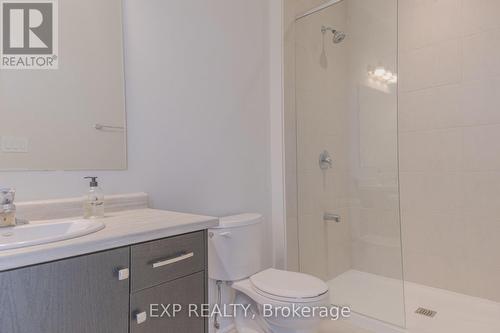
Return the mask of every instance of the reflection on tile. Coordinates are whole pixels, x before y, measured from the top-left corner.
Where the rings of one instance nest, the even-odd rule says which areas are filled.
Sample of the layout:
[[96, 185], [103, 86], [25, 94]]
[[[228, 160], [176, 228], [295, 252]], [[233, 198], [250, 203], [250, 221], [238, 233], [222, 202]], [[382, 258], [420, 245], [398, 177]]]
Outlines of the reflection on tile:
[[473, 80], [483, 78], [500, 75], [500, 29], [496, 29], [468, 37], [464, 38], [463, 43], [463, 77], [465, 81]]
[[462, 96], [461, 86], [457, 84], [409, 92], [404, 92], [400, 93], [399, 115], [399, 127], [400, 131], [408, 131], [425, 130], [440, 129], [456, 127], [462, 124], [461, 104], [460, 97]]
[[500, 155], [497, 149], [492, 148], [492, 145], [500, 142], [500, 125], [494, 125], [492, 126], [470, 127], [464, 128], [463, 150], [464, 148], [464, 170], [471, 171], [489, 171], [500, 170]]
[[427, 171], [431, 172], [446, 171], [457, 171], [461, 170], [463, 156], [462, 141], [462, 129], [454, 129], [427, 131], [405, 132], [400, 134], [399, 142], [400, 146], [400, 170], [404, 172], [410, 172]]
[[460, 14], [461, 0], [442, 0], [438, 1], [430, 0], [423, 0], [419, 1], [411, 0], [399, 0], [399, 19], [400, 23], [399, 30], [400, 49], [404, 50], [421, 48], [428, 45], [451, 39], [455, 39], [459, 37], [461, 32], [460, 19]]
[[461, 43], [457, 40], [451, 40], [418, 49], [400, 52], [400, 65], [399, 69], [400, 73], [400, 88], [402, 92], [412, 91], [422, 89], [444, 85], [458, 83], [461, 78]]
[[401, 184], [401, 206], [403, 211], [422, 211], [430, 213], [441, 213], [445, 212], [456, 211], [461, 203], [461, 178], [458, 173], [439, 173], [429, 172], [427, 173], [401, 172], [400, 178]]
[[462, 31], [465, 36], [477, 33], [478, 32], [492, 29], [500, 27], [500, 22], [498, 19], [498, 14], [500, 11], [500, 2], [496, 0], [483, 0], [479, 1], [475, 0], [463, 0], [462, 5]]

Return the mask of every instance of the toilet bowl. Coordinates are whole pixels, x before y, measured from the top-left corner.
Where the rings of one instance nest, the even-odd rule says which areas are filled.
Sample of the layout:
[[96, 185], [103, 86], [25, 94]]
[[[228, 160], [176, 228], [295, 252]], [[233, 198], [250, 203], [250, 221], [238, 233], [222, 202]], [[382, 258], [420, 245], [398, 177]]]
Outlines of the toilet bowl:
[[317, 313], [312, 313], [320, 307], [327, 305], [329, 297], [328, 286], [321, 280], [308, 274], [272, 269], [263, 269], [263, 250], [262, 229], [263, 216], [256, 214], [244, 214], [220, 219], [220, 226], [209, 230], [209, 277], [214, 280], [229, 282], [236, 293], [234, 304], [241, 304], [233, 319], [238, 333], [314, 333], [318, 330], [320, 319]]

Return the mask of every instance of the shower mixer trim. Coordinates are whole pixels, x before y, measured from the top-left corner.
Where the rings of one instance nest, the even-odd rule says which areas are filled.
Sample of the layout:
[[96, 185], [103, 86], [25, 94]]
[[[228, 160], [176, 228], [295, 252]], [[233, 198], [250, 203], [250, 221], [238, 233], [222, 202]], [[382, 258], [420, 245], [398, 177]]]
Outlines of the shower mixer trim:
[[333, 160], [330, 154], [327, 150], [325, 150], [320, 154], [319, 159], [319, 163], [320, 169], [325, 170], [329, 169], [333, 167]]

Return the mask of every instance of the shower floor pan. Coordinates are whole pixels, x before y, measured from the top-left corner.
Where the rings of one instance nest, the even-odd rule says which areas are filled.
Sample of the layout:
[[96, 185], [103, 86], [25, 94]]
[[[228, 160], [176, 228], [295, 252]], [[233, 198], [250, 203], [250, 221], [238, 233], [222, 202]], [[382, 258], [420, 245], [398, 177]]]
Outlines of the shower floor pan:
[[[406, 315], [402, 312], [402, 285], [401, 281], [359, 271], [351, 270], [328, 282], [331, 292], [333, 304], [351, 305], [353, 310], [365, 315], [354, 313], [350, 320], [337, 322], [325, 321], [321, 333], [467, 333], [476, 332], [485, 333], [500, 333], [500, 303], [408, 282], [404, 283]], [[434, 316], [426, 316], [427, 311], [419, 311], [424, 314], [415, 313], [421, 308], [436, 312]], [[406, 330], [397, 326], [406, 318]], [[387, 323], [397, 323], [393, 325]]]

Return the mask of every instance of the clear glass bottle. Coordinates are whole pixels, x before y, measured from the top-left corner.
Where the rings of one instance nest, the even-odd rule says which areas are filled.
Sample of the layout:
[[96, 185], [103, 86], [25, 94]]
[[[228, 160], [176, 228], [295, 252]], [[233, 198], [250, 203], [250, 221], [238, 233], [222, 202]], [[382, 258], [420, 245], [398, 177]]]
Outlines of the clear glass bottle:
[[0, 227], [14, 226], [16, 223], [16, 207], [14, 204], [15, 190], [10, 188], [0, 188]]
[[88, 193], [85, 199], [84, 206], [84, 219], [104, 218], [104, 194], [102, 190], [99, 186], [97, 181], [97, 177], [85, 177], [85, 179], [90, 179], [90, 188]]

